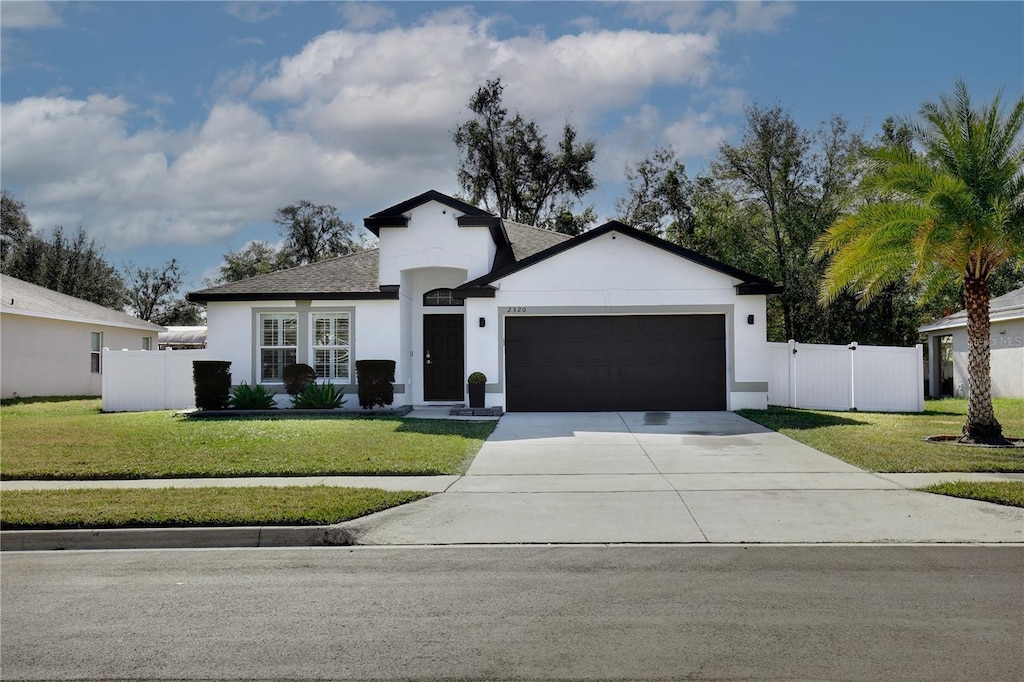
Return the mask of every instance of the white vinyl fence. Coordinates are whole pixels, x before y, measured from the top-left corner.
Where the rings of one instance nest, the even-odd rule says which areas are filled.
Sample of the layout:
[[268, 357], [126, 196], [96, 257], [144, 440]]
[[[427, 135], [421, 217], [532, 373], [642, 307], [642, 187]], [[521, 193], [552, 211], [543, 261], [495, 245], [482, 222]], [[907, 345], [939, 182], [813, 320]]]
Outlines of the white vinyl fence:
[[195, 406], [195, 399], [192, 366], [193, 360], [208, 360], [208, 353], [206, 349], [191, 350], [131, 351], [127, 350], [113, 351], [104, 347], [102, 357], [102, 410], [111, 412], [174, 409], [187, 409]]
[[923, 373], [923, 347], [919, 344], [913, 347], [884, 347], [880, 346], [799, 344], [792, 340], [787, 343], [769, 343], [770, 378], [768, 403], [772, 405], [825, 410], [854, 410], [888, 412], [920, 412], [924, 411]]

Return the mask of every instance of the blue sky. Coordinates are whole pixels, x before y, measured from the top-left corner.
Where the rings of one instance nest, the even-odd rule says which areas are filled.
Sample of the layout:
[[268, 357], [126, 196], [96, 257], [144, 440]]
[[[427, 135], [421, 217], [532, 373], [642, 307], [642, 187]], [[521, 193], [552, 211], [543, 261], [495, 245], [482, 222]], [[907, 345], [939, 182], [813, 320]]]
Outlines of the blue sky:
[[623, 190], [623, 169], [660, 145], [672, 144], [693, 175], [700, 173], [721, 142], [739, 140], [745, 105], [779, 103], [808, 128], [837, 113], [870, 136], [888, 115], [912, 116], [923, 101], [951, 91], [955, 78], [964, 78], [978, 103], [990, 101], [1001, 86], [1005, 103], [1020, 97], [1024, 84], [1024, 2], [699, 2], [347, 3], [311, 2], [4, 2], [0, 3], [2, 90], [0, 173], [4, 187], [25, 203], [36, 229], [81, 226], [103, 246], [111, 264], [157, 265], [175, 256], [186, 265], [190, 290], [215, 273], [223, 254], [255, 239], [280, 240], [270, 220], [276, 208], [301, 199], [332, 204], [361, 231], [362, 217], [431, 188], [455, 194], [457, 154], [449, 134], [467, 115], [465, 105], [475, 88], [489, 78], [502, 77], [507, 107], [539, 121], [553, 138], [567, 118], [597, 144], [597, 189], [583, 200], [609, 219]]

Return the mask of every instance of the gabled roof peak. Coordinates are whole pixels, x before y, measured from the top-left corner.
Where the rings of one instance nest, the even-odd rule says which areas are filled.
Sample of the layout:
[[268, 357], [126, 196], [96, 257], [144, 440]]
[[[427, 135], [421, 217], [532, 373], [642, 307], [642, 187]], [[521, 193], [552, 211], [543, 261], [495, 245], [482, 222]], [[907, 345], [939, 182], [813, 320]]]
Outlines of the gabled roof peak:
[[774, 295], [782, 292], [783, 288], [767, 279], [744, 271], [624, 224], [616, 220], [612, 220], [598, 227], [536, 253], [526, 258], [496, 269], [484, 276], [461, 285], [458, 289], [471, 296], [473, 290], [479, 290], [481, 295], [493, 295], [493, 282], [520, 270], [524, 269], [558, 254], [614, 231], [732, 277], [741, 281], [736, 286], [737, 293], [744, 295], [756, 294], [765, 295]]
[[499, 218], [492, 213], [435, 190], [428, 191], [364, 218], [364, 226], [378, 236], [380, 227], [408, 227], [408, 218], [405, 214], [417, 207], [432, 201], [445, 205], [463, 214], [459, 219], [460, 226], [489, 226], [493, 223], [501, 222]]

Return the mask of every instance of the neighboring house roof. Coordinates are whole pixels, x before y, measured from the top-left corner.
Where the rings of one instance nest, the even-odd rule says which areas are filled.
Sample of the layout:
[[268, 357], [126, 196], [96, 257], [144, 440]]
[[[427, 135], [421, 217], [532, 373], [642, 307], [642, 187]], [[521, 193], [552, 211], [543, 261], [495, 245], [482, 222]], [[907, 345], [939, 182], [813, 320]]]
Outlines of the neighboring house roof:
[[158, 344], [165, 345], [205, 345], [207, 342], [207, 336], [208, 328], [205, 326], [168, 326], [166, 331], [162, 332], [158, 336]]
[[0, 275], [0, 313], [20, 315], [66, 321], [160, 332], [164, 327], [100, 305], [58, 292], [6, 275]]
[[486, 275], [461, 285], [457, 290], [469, 296], [493, 296], [495, 290], [492, 283], [502, 278], [529, 267], [537, 263], [613, 231], [623, 234], [741, 281], [736, 287], [738, 294], [781, 294], [782, 287], [766, 279], [741, 270], [626, 225], [617, 221], [611, 221], [601, 226], [576, 237], [557, 243], [503, 268], [496, 268]]
[[[1024, 286], [1004, 295], [990, 300], [989, 321], [1001, 321], [1024, 318]], [[926, 325], [919, 327], [918, 332], [925, 333], [967, 326], [967, 310], [962, 310]]]
[[371, 249], [322, 261], [273, 272], [189, 293], [186, 299], [196, 302], [244, 300], [339, 299], [398, 299], [397, 286], [381, 287], [378, 283], [379, 267], [378, 263], [379, 249]]

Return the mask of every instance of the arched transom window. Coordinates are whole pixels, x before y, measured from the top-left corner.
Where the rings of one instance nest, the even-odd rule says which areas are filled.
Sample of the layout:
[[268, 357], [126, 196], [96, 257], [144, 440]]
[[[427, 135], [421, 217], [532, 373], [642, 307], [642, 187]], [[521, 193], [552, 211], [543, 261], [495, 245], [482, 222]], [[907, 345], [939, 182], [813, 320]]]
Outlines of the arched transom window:
[[426, 292], [424, 295], [423, 302], [424, 306], [464, 306], [464, 299], [456, 296], [451, 288], [439, 288]]

